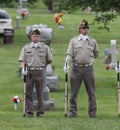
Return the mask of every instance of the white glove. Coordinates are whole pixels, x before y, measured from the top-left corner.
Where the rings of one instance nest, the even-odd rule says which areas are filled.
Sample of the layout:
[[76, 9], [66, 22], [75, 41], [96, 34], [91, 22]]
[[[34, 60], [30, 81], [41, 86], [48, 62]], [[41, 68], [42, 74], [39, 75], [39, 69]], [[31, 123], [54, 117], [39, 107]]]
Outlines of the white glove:
[[116, 73], [120, 73], [120, 65], [118, 69], [117, 65], [115, 68]]
[[69, 69], [69, 65], [66, 66], [66, 64], [63, 69], [66, 75], [68, 73]]
[[22, 73], [23, 76], [26, 76], [27, 74], [27, 68], [26, 71], [23, 67], [21, 74]]

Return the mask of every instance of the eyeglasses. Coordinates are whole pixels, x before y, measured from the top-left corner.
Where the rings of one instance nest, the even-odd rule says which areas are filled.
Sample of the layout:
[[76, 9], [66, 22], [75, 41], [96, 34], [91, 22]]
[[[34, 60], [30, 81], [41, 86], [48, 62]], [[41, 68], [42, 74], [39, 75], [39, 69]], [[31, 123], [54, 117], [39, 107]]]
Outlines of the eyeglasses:
[[89, 29], [89, 27], [81, 27], [81, 29]]

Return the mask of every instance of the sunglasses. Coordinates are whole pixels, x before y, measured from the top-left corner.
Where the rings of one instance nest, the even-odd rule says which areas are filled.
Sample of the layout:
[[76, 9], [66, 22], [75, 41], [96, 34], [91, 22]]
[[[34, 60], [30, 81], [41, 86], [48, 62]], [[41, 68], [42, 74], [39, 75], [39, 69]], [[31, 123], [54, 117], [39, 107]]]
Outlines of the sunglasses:
[[83, 29], [89, 29], [89, 27], [80, 27]]

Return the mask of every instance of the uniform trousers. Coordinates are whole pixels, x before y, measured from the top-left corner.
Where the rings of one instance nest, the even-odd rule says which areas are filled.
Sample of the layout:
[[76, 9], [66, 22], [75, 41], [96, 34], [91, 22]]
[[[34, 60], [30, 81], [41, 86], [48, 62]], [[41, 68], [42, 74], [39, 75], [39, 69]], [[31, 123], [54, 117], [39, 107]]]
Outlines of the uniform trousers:
[[88, 96], [88, 101], [89, 103], [88, 108], [88, 112], [89, 116], [95, 116], [96, 114], [97, 107], [96, 106], [95, 88], [95, 81], [94, 70], [93, 65], [85, 67], [81, 67], [74, 65], [73, 65], [70, 78], [71, 90], [70, 105], [70, 111], [71, 115], [77, 115], [77, 98], [79, 90], [81, 86], [82, 81], [84, 81], [85, 86]]
[[39, 70], [28, 70], [28, 72], [26, 80], [26, 99], [27, 111], [33, 111], [33, 89], [35, 85], [36, 89], [36, 90], [38, 102], [38, 110], [37, 110], [38, 112], [43, 113], [44, 111], [43, 101], [43, 97], [44, 81], [45, 80], [44, 76], [45, 78], [44, 74], [43, 69]]

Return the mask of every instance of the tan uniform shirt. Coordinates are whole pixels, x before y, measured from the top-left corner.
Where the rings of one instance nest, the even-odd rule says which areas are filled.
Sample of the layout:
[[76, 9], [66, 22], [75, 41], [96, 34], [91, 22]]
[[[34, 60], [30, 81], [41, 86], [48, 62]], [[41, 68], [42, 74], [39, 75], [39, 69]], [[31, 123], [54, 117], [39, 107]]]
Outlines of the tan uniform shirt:
[[89, 37], [84, 41], [83, 42], [82, 37], [78, 36], [75, 37], [70, 40], [69, 46], [67, 52], [66, 61], [69, 65], [72, 62], [78, 64], [88, 64], [94, 62], [94, 57], [95, 59], [98, 55], [99, 49], [98, 50], [98, 45], [95, 39], [91, 37]]
[[42, 67], [46, 66], [46, 65], [48, 61], [52, 61], [52, 56], [49, 46], [48, 46], [45, 44], [41, 42], [39, 42], [37, 47], [33, 46], [34, 45], [29, 43], [27, 44], [22, 48], [19, 58], [20, 63], [21, 61], [25, 61], [27, 64], [27, 66], [32, 67]]

